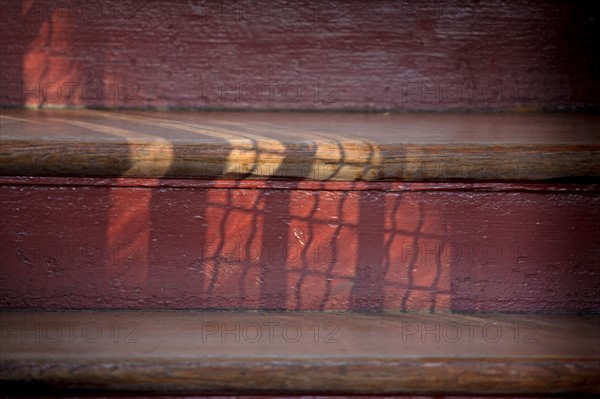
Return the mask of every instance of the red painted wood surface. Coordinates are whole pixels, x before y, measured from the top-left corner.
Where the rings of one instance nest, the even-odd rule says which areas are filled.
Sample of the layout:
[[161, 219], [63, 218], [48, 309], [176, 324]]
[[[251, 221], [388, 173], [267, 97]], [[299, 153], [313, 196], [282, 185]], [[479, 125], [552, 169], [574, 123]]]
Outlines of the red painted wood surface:
[[96, 181], [100, 185], [70, 184], [78, 179], [21, 179], [4, 177], [0, 186], [2, 270], [0, 277], [0, 306], [8, 308], [135, 308], [270, 309], [518, 311], [589, 310], [599, 309], [600, 275], [596, 269], [600, 246], [600, 201], [597, 186], [435, 183], [401, 184], [379, 183], [257, 182], [253, 188], [249, 182], [160, 181], [123, 179]]
[[600, 88], [599, 13], [595, 2], [503, 0], [469, 1], [320, 1], [255, 1], [97, 0], [85, 1], [3, 0], [0, 30], [1, 83], [0, 104], [39, 106], [144, 106], [277, 109], [462, 109], [597, 108]]
[[597, 181], [600, 177], [600, 115], [578, 113], [448, 113], [282, 112], [174, 112], [75, 110], [39, 110], [5, 109], [0, 114], [0, 175], [154, 178], [245, 179], [272, 179], [333, 181], [461, 181]]
[[33, 312], [29, 311], [0, 312], [0, 330], [3, 348], [0, 358], [0, 388], [18, 393], [94, 393], [215, 394], [414, 394], [585, 394], [600, 393], [600, 315], [479, 314], [359, 314], [351, 312], [302, 312], [98, 311], [88, 311]]

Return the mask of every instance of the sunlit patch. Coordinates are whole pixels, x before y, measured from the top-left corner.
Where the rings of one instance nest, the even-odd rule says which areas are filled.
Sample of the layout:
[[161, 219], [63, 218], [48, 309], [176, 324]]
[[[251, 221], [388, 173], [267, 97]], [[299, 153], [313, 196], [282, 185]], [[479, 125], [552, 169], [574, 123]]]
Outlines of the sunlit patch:
[[119, 276], [115, 282], [119, 287], [113, 287], [131, 292], [145, 288], [147, 282], [149, 267], [150, 236], [151, 232], [149, 228], [151, 217], [150, 205], [152, 200], [152, 192], [148, 190], [137, 190], [115, 187], [110, 190], [110, 206], [107, 217], [106, 244], [108, 248], [114, 248], [116, 251], [106, 276]]

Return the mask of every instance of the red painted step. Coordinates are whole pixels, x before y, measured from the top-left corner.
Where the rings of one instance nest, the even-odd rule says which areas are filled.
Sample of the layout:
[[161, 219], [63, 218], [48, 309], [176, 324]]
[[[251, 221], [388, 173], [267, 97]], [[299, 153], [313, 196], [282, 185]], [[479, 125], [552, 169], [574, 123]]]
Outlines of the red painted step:
[[0, 385], [19, 394], [43, 393], [48, 394], [188, 394], [394, 394], [517, 395], [538, 394], [555, 395], [600, 393], [599, 316], [489, 314], [485, 315], [395, 314], [379, 315], [315, 312], [88, 312], [5, 312], [0, 314], [3, 350], [0, 355]]
[[[600, 116], [581, 113], [397, 113], [408, 110], [461, 111], [598, 110], [600, 89], [599, 14], [594, 4], [511, 0], [467, 2], [387, 1], [253, 1], [5, 0], [0, 2], [0, 108], [128, 108], [123, 110], [0, 110], [0, 389], [3, 394], [32, 395], [326, 394], [529, 395], [597, 395], [600, 390], [600, 341], [598, 337], [600, 228]], [[289, 327], [279, 342], [254, 340], [248, 329], [282, 325], [300, 326], [305, 342], [289, 342]], [[466, 327], [467, 342], [451, 338], [456, 327]], [[270, 112], [266, 110], [362, 111], [358, 112]], [[214, 112], [174, 112], [181, 107]], [[164, 109], [169, 112], [141, 112], [134, 109]], [[329, 343], [331, 328], [341, 339]]]
[[[600, 249], [600, 198], [597, 184], [552, 184], [539, 179], [597, 179], [600, 174], [597, 115], [402, 115], [150, 113], [79, 111], [2, 111], [2, 173], [36, 174], [47, 177], [0, 177], [2, 265], [0, 305], [7, 308], [126, 309], [235, 309], [489, 311], [586, 311], [599, 309], [597, 259]], [[532, 182], [353, 182], [359, 171], [363, 179], [385, 179], [401, 168], [412, 170], [420, 165], [435, 165], [486, 181], [499, 175], [485, 172], [496, 169]], [[275, 181], [242, 180], [234, 165], [245, 165], [248, 178], [283, 177], [276, 165], [307, 171], [320, 162], [332, 172], [315, 181]], [[140, 179], [135, 176], [184, 176], [190, 179]], [[67, 175], [96, 175], [104, 173], [112, 178], [63, 177]], [[412, 180], [444, 177], [413, 173]], [[305, 179], [315, 179], [321, 175], [308, 173]]]
[[66, 179], [3, 179], [0, 189], [3, 225], [1, 232], [3, 266], [0, 303], [3, 307], [36, 308], [190, 308], [343, 310], [348, 309], [534, 311], [598, 309], [600, 276], [596, 269], [600, 231], [600, 199], [597, 186], [546, 186], [525, 189], [518, 185], [481, 185], [477, 191], [467, 191], [458, 184], [439, 184], [432, 190], [404, 183], [402, 188], [390, 187], [391, 183], [378, 184], [375, 189], [344, 189], [333, 183], [318, 184], [311, 188], [299, 188], [296, 182], [279, 189], [274, 183], [262, 188], [215, 188], [203, 182], [157, 182], [155, 187], [136, 187], [140, 180], [120, 180], [120, 184], [86, 185]]
[[350, 0], [319, 1], [305, 0], [292, 2], [280, 0], [232, 1], [127, 0], [47, 1], [2, 0], [0, 55], [2, 59], [0, 104], [36, 106], [177, 107], [244, 109], [343, 109], [347, 110], [386, 109], [459, 109], [598, 109], [600, 86], [598, 7], [592, 2], [502, 0], [435, 2], [416, 0], [382, 0], [362, 2]]

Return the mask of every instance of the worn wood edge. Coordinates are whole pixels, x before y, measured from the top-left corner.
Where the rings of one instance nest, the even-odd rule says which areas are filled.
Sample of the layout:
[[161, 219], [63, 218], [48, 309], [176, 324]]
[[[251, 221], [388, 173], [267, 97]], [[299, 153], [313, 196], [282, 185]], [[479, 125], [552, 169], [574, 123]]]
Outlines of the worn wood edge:
[[543, 182], [489, 182], [467, 181], [439, 182], [399, 182], [389, 181], [353, 182], [331, 181], [322, 182], [314, 181], [265, 180], [193, 179], [110, 178], [96, 177], [49, 177], [27, 176], [0, 176], [0, 186], [84, 187], [155, 188], [212, 189], [244, 189], [330, 191], [373, 191], [396, 192], [423, 191], [457, 191], [480, 192], [528, 192], [551, 193], [595, 193], [600, 191], [600, 184], [591, 181]]
[[54, 176], [205, 179], [273, 179], [327, 181], [450, 181], [459, 179], [483, 181], [541, 181], [549, 179], [582, 178], [600, 179], [600, 145], [554, 145], [532, 144], [523, 145], [469, 144], [391, 144], [381, 145], [376, 153], [362, 142], [346, 143], [347, 150], [344, 160], [339, 160], [339, 148], [325, 148], [331, 143], [318, 143], [319, 158], [303, 150], [303, 143], [288, 143], [285, 158], [279, 154], [259, 153], [236, 148], [224, 150], [222, 143], [175, 142], [168, 146], [151, 141], [122, 143], [105, 140], [79, 142], [42, 139], [34, 141], [2, 139], [0, 154], [0, 174], [7, 176]]
[[3, 115], [5, 131], [0, 143], [0, 175], [157, 178], [180, 179], [268, 179], [326, 181], [534, 181], [552, 179], [597, 179], [600, 175], [600, 142], [594, 133], [595, 119], [569, 115], [523, 118], [518, 115], [504, 117], [450, 113], [440, 119], [425, 115], [409, 114], [394, 119], [362, 113], [322, 114], [316, 126], [309, 115], [290, 113], [260, 114], [251, 113], [203, 114], [162, 112], [145, 114], [92, 111], [68, 112], [30, 112]]
[[[161, 335], [154, 335], [155, 342], [140, 341], [141, 348], [128, 348], [123, 352], [113, 349], [105, 352], [94, 347], [95, 343], [86, 343], [92, 352], [78, 350], [74, 352], [64, 351], [64, 345], [57, 348], [38, 347], [19, 354], [24, 342], [13, 347], [4, 341], [0, 359], [0, 385], [4, 392], [34, 393], [39, 392], [131, 392], [193, 394], [215, 393], [226, 394], [254, 393], [261, 394], [358, 394], [362, 393], [401, 394], [600, 394], [600, 338], [587, 335], [587, 343], [579, 343], [574, 335], [591, 334], [599, 329], [599, 315], [576, 316], [558, 315], [497, 315], [408, 314], [404, 320], [420, 321], [473, 322], [477, 320], [504, 325], [512, 320], [538, 323], [541, 333], [539, 346], [531, 352], [513, 353], [515, 346], [492, 348], [492, 352], [482, 353], [465, 345], [472, 352], [441, 355], [434, 342], [427, 342], [425, 354], [413, 354], [379, 352], [339, 353], [329, 347], [320, 352], [310, 345], [306, 354], [280, 345], [273, 350], [253, 352], [252, 343], [241, 343], [247, 347], [237, 355], [229, 349], [216, 356], [198, 352], [199, 344], [195, 342], [189, 352], [183, 351], [180, 343], [175, 344], [176, 352], [160, 353]], [[157, 326], [167, 332], [181, 331], [196, 340], [196, 330], [190, 330], [190, 319], [200, 315], [219, 320], [261, 320], [253, 317], [267, 317], [270, 321], [331, 320], [332, 316], [346, 318], [353, 314], [324, 314], [320, 312], [149, 312], [3, 312], [4, 319], [11, 315], [31, 323], [62, 319], [71, 320], [80, 315], [85, 320], [112, 321], [137, 320], [147, 327]], [[391, 315], [358, 315], [359, 329], [371, 324], [395, 328], [398, 319]], [[564, 339], [575, 341], [562, 344], [580, 351], [576, 357], [570, 352], [551, 355]], [[590, 342], [594, 342], [586, 353], [583, 357], [580, 350]], [[354, 337], [365, 337], [364, 330]], [[173, 323], [180, 316], [181, 323]], [[1, 339], [6, 340], [5, 330]]]
[[4, 392], [15, 391], [22, 393], [41, 391], [48, 392], [88, 391], [101, 392], [133, 392], [195, 394], [208, 393], [231, 394], [249, 393], [272, 394], [358, 394], [362, 393], [387, 394], [587, 394], [600, 393], [600, 361], [553, 359], [539, 360], [523, 359], [508, 361], [504, 359], [454, 360], [432, 358], [424, 359], [416, 368], [414, 360], [341, 360], [320, 359], [316, 361], [289, 358], [284, 360], [249, 361], [245, 359], [231, 359], [227, 361], [195, 362], [179, 362], [166, 359], [144, 362], [116, 362], [109, 359], [92, 362], [67, 362], [3, 361], [0, 382]]

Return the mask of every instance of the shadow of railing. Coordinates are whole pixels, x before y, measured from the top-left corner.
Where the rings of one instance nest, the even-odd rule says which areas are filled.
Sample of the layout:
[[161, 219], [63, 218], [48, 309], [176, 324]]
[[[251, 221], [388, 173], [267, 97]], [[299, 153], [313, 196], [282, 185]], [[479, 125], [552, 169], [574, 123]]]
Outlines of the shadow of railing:
[[[135, 124], [159, 126], [196, 135], [200, 139], [220, 142], [221, 152], [210, 161], [222, 163], [210, 176], [205, 176], [201, 187], [173, 187], [172, 179], [183, 178], [181, 165], [191, 156], [185, 147], [172, 140], [169, 157], [175, 161], [158, 181], [142, 213], [148, 215], [147, 227], [150, 231], [143, 259], [148, 270], [146, 281], [130, 281], [130, 289], [139, 293], [138, 299], [152, 307], [168, 306], [217, 309], [245, 308], [269, 310], [325, 310], [329, 309], [382, 311], [386, 309], [436, 311], [438, 293], [448, 296], [446, 283], [440, 288], [442, 262], [438, 252], [426, 268], [420, 258], [421, 235], [432, 238], [432, 232], [424, 233], [425, 209], [413, 194], [403, 208], [405, 193], [370, 190], [359, 182], [349, 182], [341, 189], [331, 182], [313, 180], [314, 176], [324, 174], [316, 169], [327, 163], [329, 178], [334, 178], [342, 168], [351, 166], [360, 169], [363, 176], [378, 165], [373, 155], [378, 151], [374, 143], [367, 143], [368, 157], [359, 163], [347, 159], [343, 137], [335, 139], [323, 134], [309, 134], [300, 145], [286, 140], [285, 135], [293, 132], [278, 132], [276, 141], [271, 134], [279, 128], [264, 121], [257, 130], [254, 126], [236, 126], [222, 113], [218, 119], [211, 115], [210, 128], [202, 124], [202, 115], [195, 115], [194, 122], [186, 121], [190, 114], [177, 121], [177, 112], [166, 119], [137, 113], [120, 116], [107, 112], [102, 114], [108, 118], [121, 118]], [[318, 159], [319, 141], [328, 140], [338, 151], [334, 169], [330, 159]], [[218, 183], [229, 182], [222, 188], [207, 183], [211, 181]], [[242, 153], [244, 164], [237, 164], [236, 156]], [[114, 195], [123, 195], [123, 188], [114, 188]], [[406, 251], [407, 239], [415, 250]], [[292, 177], [290, 170], [301, 171]], [[266, 168], [272, 162], [279, 166]], [[268, 169], [272, 176], [263, 175]], [[257, 134], [264, 128], [265, 135]]]
[[[365, 311], [450, 309], [449, 265], [440, 258], [441, 248], [451, 235], [445, 220], [424, 201], [424, 192], [398, 189], [396, 183], [372, 185], [364, 181], [339, 181], [340, 176], [355, 173], [359, 176], [376, 175], [380, 165], [377, 144], [328, 133], [293, 131], [294, 123], [280, 126], [269, 120], [273, 114], [260, 114], [260, 121], [249, 121], [244, 127], [232, 124], [237, 114], [159, 112], [68, 111], [37, 111], [43, 121], [77, 129], [79, 134], [121, 143], [119, 152], [108, 156], [121, 166], [106, 172], [102, 169], [83, 168], [84, 177], [101, 177], [98, 187], [93, 179], [87, 182], [93, 187], [58, 198], [56, 203], [57, 215], [76, 204], [81, 207], [76, 215], [51, 228], [69, 244], [69, 254], [83, 252], [87, 248], [72, 247], [84, 237], [107, 258], [70, 258], [60, 273], [53, 273], [51, 281], [44, 284], [43, 269], [24, 269], [43, 295], [57, 296], [62, 289], [70, 293], [69, 307], [174, 309], [351, 310]], [[56, 223], [55, 215], [46, 223]], [[54, 148], [58, 156], [64, 149]]]
[[[376, 310], [414, 308], [413, 293], [425, 289], [430, 298], [420, 297], [418, 307], [436, 308], [435, 296], [441, 273], [439, 259], [433, 285], [419, 284], [418, 251], [413, 254], [404, 271], [398, 262], [402, 248], [398, 246], [398, 237], [409, 237], [414, 247], [419, 247], [425, 216], [424, 207], [418, 208], [414, 229], [402, 229], [397, 226], [405, 217], [402, 194], [371, 191], [354, 182], [341, 189], [332, 190], [328, 180], [334, 180], [342, 168], [352, 167], [356, 172], [357, 180], [367, 179], [378, 167], [378, 147], [364, 139], [363, 161], [355, 162], [347, 155], [344, 135], [336, 137], [320, 132], [307, 133], [304, 140], [286, 140], [287, 131], [268, 121], [245, 125], [235, 124], [225, 117], [208, 127], [202, 125], [201, 119], [187, 120], [151, 114], [84, 111], [99, 118], [85, 121], [49, 116], [52, 120], [76, 126], [85, 134], [129, 140], [135, 136], [150, 142], [153, 150], [132, 145], [117, 155], [121, 177], [109, 174], [114, 183], [99, 201], [102, 211], [96, 211], [104, 231], [104, 249], [115, 249], [136, 258], [136, 262], [102, 262], [105, 281], [96, 283], [107, 288], [99, 306], [166, 308], [171, 306], [189, 308], [326, 309]], [[12, 1], [16, 8], [11, 23], [25, 22], [29, 28], [16, 45], [22, 52], [9, 61], [15, 82], [23, 86], [7, 101], [13, 105], [49, 106], [40, 84], [97, 84], [101, 92], [107, 93], [102, 55], [93, 55], [94, 77], [86, 77], [80, 60], [90, 56], [88, 46], [76, 42], [75, 33], [86, 22], [75, 15], [65, 18], [55, 18], [54, 13], [60, 11], [60, 3], [34, 1]], [[207, 185], [200, 188], [173, 187], [172, 179], [190, 177], [186, 167], [201, 160], [190, 158], [190, 151], [175, 140], [149, 131], [149, 126], [167, 129], [220, 143], [220, 152], [211, 155], [210, 164], [216, 167], [213, 172], [203, 174], [204, 182], [236, 179], [225, 190]], [[125, 178], [129, 176], [144, 177], [137, 169], [136, 157], [145, 151], [155, 151], [156, 165], [151, 166], [153, 177], [160, 176], [151, 188], [132, 188]], [[50, 57], [55, 34], [73, 36], [60, 38], [59, 45], [67, 47], [68, 64], [54, 62]], [[337, 159], [319, 157], [319, 144], [324, 139], [337, 151]], [[259, 189], [249, 188], [241, 182], [263, 177], [269, 182]], [[23, 94], [33, 86], [37, 88], [37, 98], [29, 104]], [[81, 98], [61, 99], [58, 105], [82, 105]], [[77, 279], [77, 275], [64, 275], [65, 290]], [[274, 181], [286, 180], [286, 188], [277, 188]], [[31, 44], [40, 40], [46, 41], [30, 52]], [[95, 170], [90, 175], [103, 176], [102, 170]], [[115, 127], [111, 120], [120, 120], [120, 127]], [[277, 131], [277, 139], [265, 133]]]

